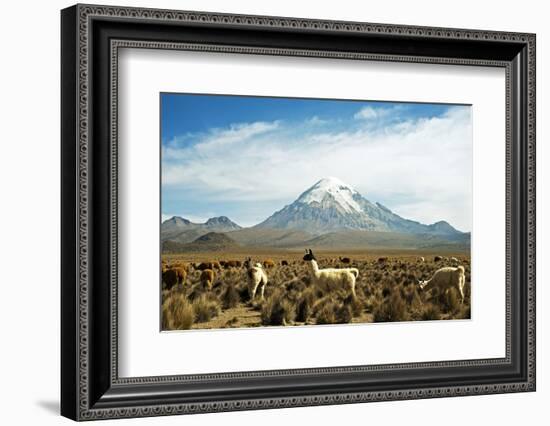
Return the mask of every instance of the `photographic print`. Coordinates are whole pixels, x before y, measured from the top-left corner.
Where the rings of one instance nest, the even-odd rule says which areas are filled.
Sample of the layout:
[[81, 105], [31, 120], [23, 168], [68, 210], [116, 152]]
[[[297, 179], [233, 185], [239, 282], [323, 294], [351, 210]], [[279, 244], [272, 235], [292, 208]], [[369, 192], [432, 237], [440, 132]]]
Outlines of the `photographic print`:
[[161, 330], [214, 329], [277, 326], [314, 326], [332, 324], [469, 319], [471, 299], [470, 257], [472, 216], [472, 105], [173, 93], [160, 93], [161, 192], [160, 259]]

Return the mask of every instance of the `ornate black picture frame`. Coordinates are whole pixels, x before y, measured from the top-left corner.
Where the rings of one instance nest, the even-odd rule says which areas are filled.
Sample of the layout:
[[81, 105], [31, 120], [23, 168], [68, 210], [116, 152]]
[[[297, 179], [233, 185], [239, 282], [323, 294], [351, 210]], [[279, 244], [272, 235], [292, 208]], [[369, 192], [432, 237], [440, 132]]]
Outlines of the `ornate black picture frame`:
[[[531, 34], [301, 19], [83, 5], [77, 5], [61, 11], [62, 98], [62, 178], [61, 386], [61, 414], [75, 420], [84, 420], [240, 410], [529, 391], [535, 391], [535, 35]], [[354, 366], [327, 366], [323, 368], [173, 376], [122, 378], [118, 377], [117, 328], [117, 51], [122, 47], [173, 49], [366, 60], [503, 67], [506, 73], [506, 203], [506, 354], [505, 358], [421, 363]]]

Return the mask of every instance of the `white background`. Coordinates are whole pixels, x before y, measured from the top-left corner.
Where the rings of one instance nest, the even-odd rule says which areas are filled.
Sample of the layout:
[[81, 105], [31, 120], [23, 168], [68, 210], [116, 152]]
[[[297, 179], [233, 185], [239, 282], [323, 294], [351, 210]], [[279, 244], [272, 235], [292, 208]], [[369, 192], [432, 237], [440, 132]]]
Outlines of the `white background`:
[[[356, 62], [310, 58], [254, 56], [231, 55], [214, 53], [123, 49], [119, 57], [119, 185], [121, 197], [119, 204], [119, 374], [124, 377], [279, 369], [464, 359], [496, 358], [505, 356], [505, 145], [505, 76], [503, 68], [472, 67], [419, 64]], [[236, 94], [455, 103], [473, 105], [473, 202], [474, 210], [472, 250], [472, 320], [350, 325], [323, 327], [293, 327], [159, 333], [158, 317], [160, 304], [158, 286], [149, 284], [158, 282], [158, 263], [150, 260], [159, 258], [159, 206], [150, 200], [159, 200], [159, 124], [158, 101], [160, 92], [223, 93]], [[221, 358], [214, 348], [231, 348]], [[186, 355], [166, 357], [166, 353]], [[332, 81], [329, 86], [318, 82]]]
[[[59, 60], [59, 10], [70, 2], [52, 0], [48, 2], [10, 2], [2, 6], [3, 23], [0, 27], [3, 53], [0, 83], [0, 99], [2, 122], [0, 129], [0, 177], [2, 208], [0, 212], [0, 260], [2, 346], [0, 369], [2, 410], [0, 414], [3, 424], [69, 424], [68, 420], [58, 417], [59, 391]], [[547, 405], [550, 398], [550, 375], [548, 346], [550, 329], [548, 274], [543, 265], [549, 256], [550, 234], [545, 218], [549, 213], [549, 170], [542, 167], [550, 161], [548, 125], [544, 120], [550, 113], [548, 86], [550, 30], [547, 25], [547, 12], [542, 1], [464, 1], [444, 4], [438, 1], [413, 1], [361, 2], [342, 0], [334, 2], [280, 0], [257, 2], [241, 0], [147, 1], [106, 1], [102, 3], [128, 5], [365, 21], [533, 32], [537, 33], [538, 176], [537, 183], [538, 306], [537, 310], [538, 390], [534, 393], [292, 409], [203, 415], [197, 416], [109, 421], [101, 424], [174, 424], [205, 425], [224, 423], [231, 425], [301, 424], [313, 421], [318, 425], [332, 425], [347, 421], [376, 424], [439, 425], [461, 425], [490, 420], [492, 424], [509, 425], [528, 423], [545, 425], [548, 415]]]

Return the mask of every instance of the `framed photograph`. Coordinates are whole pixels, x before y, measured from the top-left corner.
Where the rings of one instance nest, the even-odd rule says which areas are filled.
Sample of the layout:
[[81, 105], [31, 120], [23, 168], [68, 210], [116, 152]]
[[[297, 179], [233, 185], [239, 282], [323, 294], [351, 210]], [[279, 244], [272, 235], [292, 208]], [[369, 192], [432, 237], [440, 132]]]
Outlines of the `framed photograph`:
[[150, 416], [528, 391], [535, 391], [535, 39], [533, 34], [84, 5], [77, 5], [61, 11], [62, 85], [62, 342], [61, 413], [76, 420]]
[[[162, 331], [175, 330], [318, 325], [381, 322], [471, 319], [470, 260], [472, 209], [472, 105], [265, 97], [201, 94], [161, 93], [161, 205]], [[388, 208], [388, 204], [426, 223], [405, 218]], [[447, 218], [462, 228], [460, 232], [446, 221], [433, 218]], [[385, 204], [365, 199], [365, 191]], [[338, 177], [357, 182], [353, 187]], [[419, 169], [423, 173], [411, 179]]]

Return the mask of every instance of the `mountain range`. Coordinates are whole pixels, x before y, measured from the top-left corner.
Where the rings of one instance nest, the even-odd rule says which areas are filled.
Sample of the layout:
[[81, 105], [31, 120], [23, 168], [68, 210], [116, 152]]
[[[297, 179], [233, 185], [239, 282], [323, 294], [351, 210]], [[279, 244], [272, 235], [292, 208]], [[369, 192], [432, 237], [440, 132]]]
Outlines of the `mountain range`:
[[351, 186], [334, 177], [329, 177], [320, 180], [300, 195], [296, 200], [253, 227], [243, 228], [224, 216], [211, 218], [204, 223], [193, 223], [186, 219], [175, 216], [163, 222], [161, 226], [161, 239], [166, 247], [165, 242], [183, 244], [198, 242], [200, 247], [205, 246], [196, 239], [208, 233], [225, 233], [235, 244], [245, 245], [290, 248], [306, 245], [324, 248], [359, 248], [378, 247], [409, 248], [450, 247], [461, 249], [469, 248], [471, 234], [461, 232], [443, 220], [428, 225], [401, 217], [380, 203], [369, 201]]
[[191, 242], [208, 233], [213, 232], [223, 233], [243, 229], [225, 216], [215, 217], [209, 219], [204, 223], [194, 223], [187, 219], [177, 216], [172, 217], [161, 224], [161, 241], [172, 241], [182, 243]]

